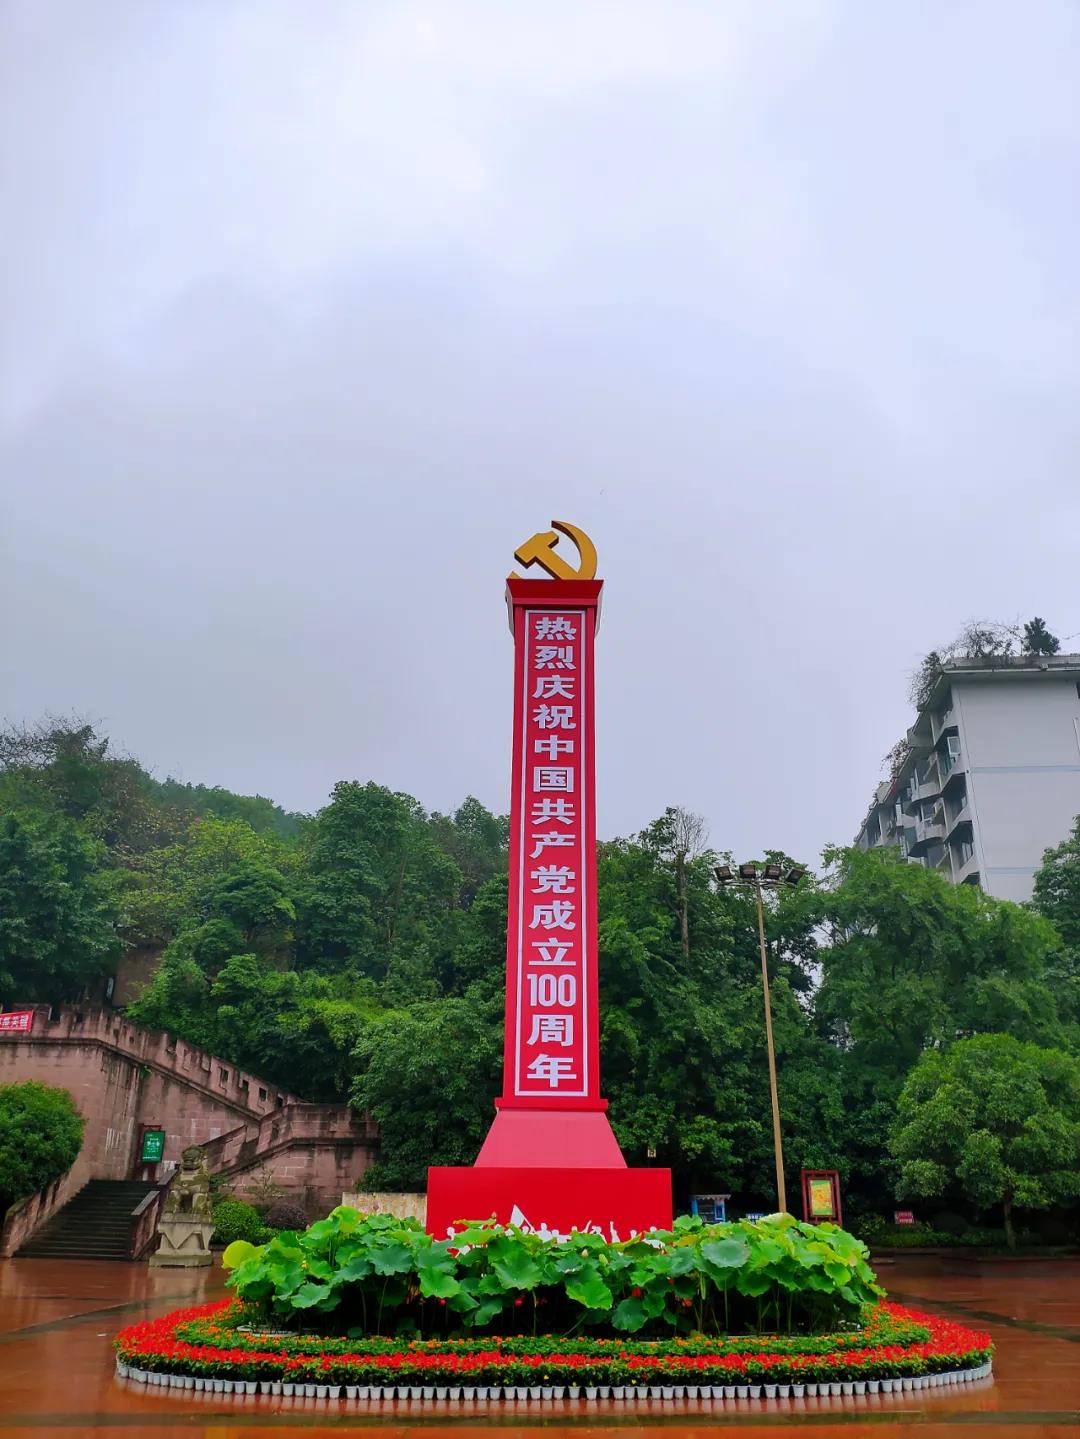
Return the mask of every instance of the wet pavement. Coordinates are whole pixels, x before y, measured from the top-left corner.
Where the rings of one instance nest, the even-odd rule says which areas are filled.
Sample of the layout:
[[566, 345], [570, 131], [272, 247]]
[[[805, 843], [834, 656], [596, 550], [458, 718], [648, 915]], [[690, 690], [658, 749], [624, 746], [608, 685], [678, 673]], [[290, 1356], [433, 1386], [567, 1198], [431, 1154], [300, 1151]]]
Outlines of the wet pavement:
[[1063, 1438], [1080, 1430], [1080, 1259], [989, 1262], [909, 1256], [878, 1267], [881, 1280], [897, 1300], [989, 1330], [997, 1347], [994, 1381], [909, 1395], [716, 1406], [674, 1402], [654, 1403], [646, 1412], [603, 1403], [556, 1403], [537, 1409], [397, 1403], [370, 1415], [336, 1410], [324, 1402], [147, 1392], [114, 1380], [111, 1338], [126, 1324], [223, 1293], [221, 1271], [149, 1270], [142, 1265], [44, 1260], [0, 1260], [0, 1361], [3, 1401], [0, 1411], [0, 1438], [90, 1435], [171, 1439], [189, 1435], [213, 1439], [266, 1439], [295, 1434], [317, 1439], [351, 1429], [378, 1429], [381, 1439], [397, 1439], [445, 1428], [461, 1439], [497, 1428], [501, 1439], [569, 1429], [582, 1439], [603, 1439], [629, 1429], [694, 1435], [744, 1429], [759, 1439], [789, 1439], [800, 1426], [822, 1439], [841, 1434], [847, 1439], [888, 1439], [916, 1432], [921, 1439], [977, 1435], [995, 1439]]

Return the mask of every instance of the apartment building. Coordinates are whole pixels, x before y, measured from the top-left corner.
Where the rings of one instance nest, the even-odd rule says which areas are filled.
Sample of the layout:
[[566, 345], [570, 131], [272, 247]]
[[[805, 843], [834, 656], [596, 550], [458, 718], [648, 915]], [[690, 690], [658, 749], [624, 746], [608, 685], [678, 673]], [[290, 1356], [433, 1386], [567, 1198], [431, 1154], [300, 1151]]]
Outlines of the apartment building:
[[997, 897], [1018, 901], [1030, 898], [1034, 876], [1045, 849], [1067, 837], [1080, 810], [1080, 654], [948, 661], [907, 735], [910, 751], [894, 778], [879, 785], [855, 842], [862, 848], [897, 844], [909, 860], [938, 869], [956, 883], [976, 884]]

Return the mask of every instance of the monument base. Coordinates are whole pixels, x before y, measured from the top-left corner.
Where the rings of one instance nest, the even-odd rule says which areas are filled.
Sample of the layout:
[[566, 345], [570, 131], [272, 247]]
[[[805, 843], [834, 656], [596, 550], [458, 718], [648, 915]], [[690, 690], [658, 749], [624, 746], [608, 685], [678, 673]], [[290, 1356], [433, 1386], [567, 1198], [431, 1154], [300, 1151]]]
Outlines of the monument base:
[[497, 1114], [476, 1160], [476, 1167], [560, 1169], [564, 1167], [580, 1169], [616, 1168], [625, 1171], [626, 1164], [606, 1114], [606, 1103], [588, 1108], [547, 1110], [514, 1106], [502, 1100], [497, 1102]]
[[670, 1228], [673, 1220], [671, 1173], [668, 1169], [636, 1169], [624, 1167], [559, 1167], [478, 1165], [474, 1167], [433, 1167], [428, 1170], [427, 1231], [443, 1238], [469, 1220], [494, 1220], [538, 1233], [567, 1234], [572, 1230], [594, 1230], [615, 1243], [653, 1228]]

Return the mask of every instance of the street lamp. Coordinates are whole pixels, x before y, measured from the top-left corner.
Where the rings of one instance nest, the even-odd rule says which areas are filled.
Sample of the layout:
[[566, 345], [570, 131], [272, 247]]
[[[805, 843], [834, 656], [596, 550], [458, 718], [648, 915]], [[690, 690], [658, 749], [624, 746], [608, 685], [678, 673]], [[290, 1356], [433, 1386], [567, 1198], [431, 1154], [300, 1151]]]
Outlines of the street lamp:
[[795, 865], [784, 875], [781, 864], [770, 862], [761, 867], [754, 863], [740, 864], [736, 875], [729, 864], [719, 865], [714, 868], [715, 877], [721, 886], [744, 886], [753, 889], [756, 902], [763, 991], [772, 1116], [778, 1209], [782, 1213], [787, 1211], [774, 1042], [773, 1038], [762, 888], [778, 888], [784, 885], [794, 888], [805, 875], [805, 868]]

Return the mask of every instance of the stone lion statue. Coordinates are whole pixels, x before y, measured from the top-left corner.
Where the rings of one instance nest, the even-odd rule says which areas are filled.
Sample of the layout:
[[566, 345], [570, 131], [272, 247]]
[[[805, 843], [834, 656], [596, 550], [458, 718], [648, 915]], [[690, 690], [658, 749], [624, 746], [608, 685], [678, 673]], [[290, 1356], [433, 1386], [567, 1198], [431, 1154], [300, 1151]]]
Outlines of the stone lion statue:
[[184, 1215], [209, 1220], [211, 1216], [210, 1177], [202, 1148], [196, 1145], [183, 1149], [180, 1167], [172, 1181], [165, 1205], [165, 1215]]

